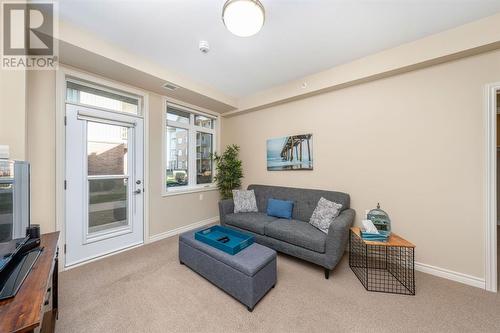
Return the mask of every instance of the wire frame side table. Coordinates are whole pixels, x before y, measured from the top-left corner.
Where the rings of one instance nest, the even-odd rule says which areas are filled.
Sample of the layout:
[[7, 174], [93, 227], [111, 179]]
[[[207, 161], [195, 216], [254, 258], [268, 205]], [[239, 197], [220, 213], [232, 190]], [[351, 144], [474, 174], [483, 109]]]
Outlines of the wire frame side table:
[[415, 295], [415, 277], [414, 262], [415, 246], [393, 232], [387, 242], [364, 241], [361, 237], [359, 227], [354, 227], [350, 229], [349, 246], [349, 265], [366, 290], [370, 291], [410, 295]]

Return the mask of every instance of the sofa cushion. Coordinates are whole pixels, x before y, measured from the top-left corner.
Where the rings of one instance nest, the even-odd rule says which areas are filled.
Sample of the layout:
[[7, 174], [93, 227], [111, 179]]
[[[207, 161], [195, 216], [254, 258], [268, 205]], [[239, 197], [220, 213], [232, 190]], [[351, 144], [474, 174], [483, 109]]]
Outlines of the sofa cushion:
[[309, 222], [312, 225], [317, 228], [321, 231], [327, 234], [329, 229], [330, 225], [333, 221], [340, 213], [342, 205], [325, 199], [325, 198], [321, 197], [316, 208], [313, 213]]
[[326, 234], [322, 232], [306, 222], [295, 220], [278, 219], [270, 223], [265, 226], [265, 235], [298, 246], [320, 253], [324, 253], [325, 251]]
[[274, 199], [270, 198], [268, 201], [267, 210], [267, 214], [268, 216], [272, 216], [280, 218], [290, 219], [292, 218], [292, 214], [293, 206], [294, 205], [293, 201], [281, 200]]
[[273, 221], [277, 220], [277, 218], [269, 216], [264, 213], [254, 212], [248, 213], [240, 213], [228, 214], [225, 218], [225, 223], [236, 227], [254, 232], [263, 235], [265, 234], [265, 226]]
[[232, 190], [234, 205], [234, 213], [253, 212], [258, 212], [256, 201], [255, 194], [253, 190]]
[[350, 198], [349, 194], [339, 192], [311, 189], [295, 188], [261, 185], [252, 185], [248, 186], [248, 190], [254, 190], [259, 212], [267, 212], [267, 207], [268, 199], [271, 198], [283, 200], [289, 200], [294, 202], [292, 218], [301, 221], [309, 221], [321, 197], [334, 202], [338, 203], [342, 205], [342, 211], [350, 207]]

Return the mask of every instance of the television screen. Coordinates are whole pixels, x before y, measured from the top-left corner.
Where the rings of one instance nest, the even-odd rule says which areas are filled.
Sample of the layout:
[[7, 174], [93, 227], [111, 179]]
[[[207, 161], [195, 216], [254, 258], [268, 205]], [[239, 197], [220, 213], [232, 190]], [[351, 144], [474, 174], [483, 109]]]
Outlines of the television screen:
[[26, 229], [29, 225], [30, 208], [29, 181], [29, 163], [21, 161], [0, 160], [0, 243], [9, 241], [13, 239], [24, 238]]

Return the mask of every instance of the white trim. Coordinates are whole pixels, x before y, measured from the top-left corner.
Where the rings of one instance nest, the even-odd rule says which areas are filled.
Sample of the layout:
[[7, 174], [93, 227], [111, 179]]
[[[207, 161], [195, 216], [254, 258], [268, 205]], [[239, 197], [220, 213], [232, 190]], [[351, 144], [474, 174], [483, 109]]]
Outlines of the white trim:
[[181, 188], [183, 187], [175, 187], [171, 188], [167, 191], [164, 193], [162, 193], [162, 197], [165, 197], [174, 196], [193, 193], [204, 192], [213, 191], [218, 189], [215, 183], [211, 183], [213, 184], [205, 185], [206, 186], [201, 185], [189, 187]]
[[198, 110], [196, 107], [188, 107], [181, 104], [179, 104], [175, 102], [169, 101], [169, 98], [167, 98], [167, 106], [169, 106], [173, 108], [178, 110], [183, 111], [190, 113], [192, 113], [210, 118], [210, 119], [215, 120], [219, 117], [218, 116], [211, 113]]
[[188, 111], [189, 112], [201, 113], [203, 115], [207, 114], [212, 116], [218, 119], [221, 115], [218, 113], [208, 109], [195, 105], [184, 102], [170, 97], [166, 97], [165, 95], [159, 95], [163, 97], [166, 102], [171, 104], [175, 106], [176, 107], [182, 107]]
[[[84, 111], [79, 111], [77, 117], [78, 120], [83, 120], [95, 122], [109, 125], [113, 125], [130, 128], [135, 127], [137, 126], [137, 122], [135, 120], [133, 121], [118, 120], [113, 120], [106, 118], [102, 117], [98, 117], [92, 114]], [[88, 108], [90, 107], [85, 107]]]
[[144, 209], [143, 214], [144, 218], [143, 219], [143, 237], [144, 243], [149, 243], [149, 236], [150, 222], [149, 218], [150, 212], [150, 190], [151, 186], [150, 182], [149, 169], [150, 146], [149, 117], [150, 115], [149, 110], [149, 96], [146, 92], [143, 98], [143, 117], [144, 121], [143, 125], [144, 129], [144, 146], [143, 153], [144, 159], [143, 182], [143, 205]]
[[[111, 114], [123, 115], [127, 115], [131, 117], [140, 118], [142, 119], [144, 115], [140, 114], [130, 113], [118, 111], [106, 108], [96, 106], [92, 106], [87, 104], [78, 103], [67, 101], [64, 102], [68, 105], [72, 105], [81, 107], [86, 108], [90, 108], [94, 110], [106, 111], [107, 112]], [[141, 107], [141, 112], [143, 112], [142, 109]]]
[[496, 123], [497, 111], [496, 101], [498, 92], [500, 92], [500, 82], [487, 85], [485, 89], [485, 112], [484, 116], [485, 122], [485, 155], [486, 159], [485, 163], [486, 167], [485, 186], [485, 207], [486, 211], [485, 230], [485, 289], [493, 292], [497, 292], [497, 204], [497, 188], [496, 184], [497, 164], [497, 151], [496, 147], [497, 133]]
[[149, 237], [149, 243], [161, 240], [170, 237], [201, 227], [205, 226], [209, 224], [215, 223], [219, 221], [219, 216], [215, 216], [215, 217], [210, 218], [197, 222], [184, 226], [180, 227], [161, 233], [154, 235]]
[[144, 245], [144, 244], [145, 243], [141, 242], [136, 244], [122, 248], [117, 250], [97, 257], [93, 257], [89, 259], [72, 264], [68, 266], [60, 265], [62, 269], [60, 270], [65, 271], [93, 262], [120, 253], [140, 247]]
[[65, 94], [66, 88], [64, 67], [59, 65], [56, 75], [56, 113], [55, 118], [56, 124], [55, 128], [56, 140], [56, 177], [55, 181], [56, 189], [56, 205], [55, 209], [56, 225], [56, 231], [60, 231], [59, 246], [62, 249], [59, 254], [59, 259], [62, 264], [58, 266], [60, 271], [64, 270], [66, 260], [64, 250], [64, 244], [66, 243], [65, 220], [65, 195], [64, 191], [65, 169], [65, 147], [66, 143], [65, 136]]
[[415, 262], [415, 269], [418, 271], [436, 276], [464, 284], [483, 289], [485, 289], [485, 280], [478, 277], [473, 276], [461, 273], [438, 267], [422, 263]]
[[214, 217], [197, 222], [165, 232], [148, 237], [147, 238], [147, 242], [143, 243], [139, 243], [110, 253], [81, 262], [65, 267], [62, 264], [61, 271], [69, 270], [104, 258], [140, 247], [146, 244], [154, 242], [170, 237], [177, 235], [184, 232], [188, 231], [214, 223], [219, 222], [219, 216]]
[[[122, 114], [144, 118], [144, 159], [143, 184], [145, 189], [144, 194], [143, 243], [147, 241], [149, 234], [149, 146], [149, 96], [147, 91], [133, 87], [92, 74], [88, 73], [62, 65], [59, 65], [56, 75], [56, 183], [56, 231], [60, 231], [59, 245], [62, 250], [66, 242], [65, 200], [64, 183], [66, 175], [65, 166], [65, 160], [66, 156], [65, 149], [66, 144], [65, 135], [66, 90], [66, 78], [70, 77], [74, 79], [91, 82], [106, 87], [133, 94], [142, 98], [141, 115], [128, 114], [124, 113]], [[60, 251], [60, 271], [64, 270], [66, 263], [64, 251]]]

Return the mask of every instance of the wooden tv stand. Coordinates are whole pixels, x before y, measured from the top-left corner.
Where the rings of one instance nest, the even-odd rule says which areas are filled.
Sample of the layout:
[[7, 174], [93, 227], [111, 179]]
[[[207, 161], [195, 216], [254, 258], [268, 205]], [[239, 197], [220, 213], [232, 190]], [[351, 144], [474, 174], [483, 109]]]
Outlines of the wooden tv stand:
[[58, 245], [59, 232], [55, 232], [41, 235], [41, 246], [43, 250], [34, 265], [31, 271], [26, 278], [16, 296], [6, 300], [0, 301], [0, 332], [54, 332], [56, 319], [58, 314]]

